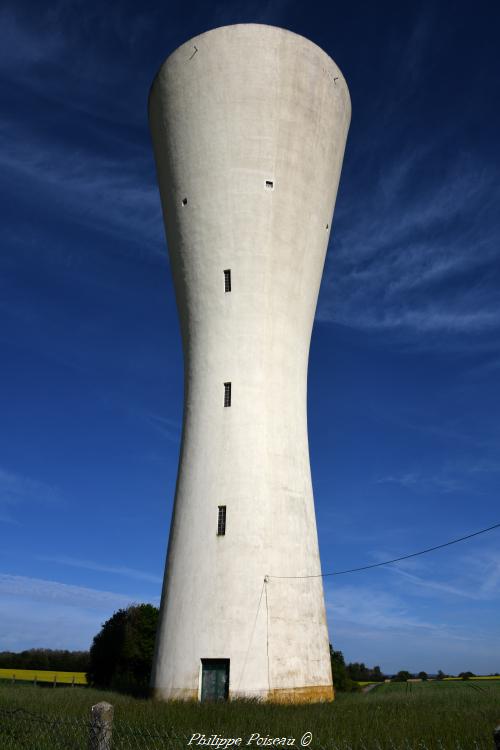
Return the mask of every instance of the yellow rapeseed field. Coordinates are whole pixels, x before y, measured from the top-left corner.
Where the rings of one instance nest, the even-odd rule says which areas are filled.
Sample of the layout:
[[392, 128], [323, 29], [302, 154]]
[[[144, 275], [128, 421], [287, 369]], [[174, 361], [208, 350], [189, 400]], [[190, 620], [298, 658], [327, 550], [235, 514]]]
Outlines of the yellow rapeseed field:
[[5, 680], [34, 681], [35, 679], [39, 682], [48, 682], [53, 683], [55, 679], [58, 684], [66, 684], [87, 685], [86, 673], [82, 672], [74, 672], [41, 670], [11, 669], [0, 668], [0, 680]]

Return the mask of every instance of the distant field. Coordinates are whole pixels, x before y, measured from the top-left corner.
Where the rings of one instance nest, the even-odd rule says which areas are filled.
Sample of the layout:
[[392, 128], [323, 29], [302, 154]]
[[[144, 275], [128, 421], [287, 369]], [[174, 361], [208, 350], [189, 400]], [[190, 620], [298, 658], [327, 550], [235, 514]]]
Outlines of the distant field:
[[87, 684], [86, 674], [83, 672], [75, 672], [40, 670], [6, 669], [0, 667], [0, 680], [19, 681], [33, 682], [35, 679], [39, 682], [46, 682], [53, 683], [55, 678], [57, 683], [66, 684], [72, 684], [83, 685]]
[[[140, 700], [110, 692], [101, 692], [88, 688], [81, 690], [64, 689], [54, 690], [0, 683], [0, 743], [0, 748], [8, 747], [1, 732], [12, 731], [17, 722], [22, 722], [28, 733], [30, 718], [26, 712], [51, 720], [63, 718], [68, 722], [88, 720], [91, 706], [103, 699], [113, 704], [117, 737], [116, 749], [151, 746], [127, 744], [125, 733], [131, 731], [146, 736], [148, 726], [159, 732], [172, 732], [183, 741], [158, 746], [173, 748], [187, 747], [186, 739], [194, 732], [213, 733], [231, 737], [247, 737], [256, 732], [265, 735], [297, 738], [296, 747], [300, 746], [300, 738], [309, 730], [313, 736], [312, 749], [325, 748], [329, 750], [490, 750], [493, 746], [493, 730], [500, 722], [500, 680], [438, 681], [434, 680], [414, 683], [386, 683], [367, 693], [339, 694], [333, 704], [297, 706], [283, 706], [240, 701], [223, 704], [171, 703], [163, 704], [148, 700]], [[59, 746], [48, 743], [47, 750], [54, 750]], [[38, 741], [37, 750], [47, 749]], [[118, 743], [118, 735], [124, 738], [123, 745]]]
[[[473, 681], [480, 680], [500, 680], [500, 676], [491, 675], [493, 676], [474, 676], [473, 678], [469, 678]], [[354, 681], [362, 687], [369, 685], [376, 684], [383, 684], [378, 681]], [[462, 677], [446, 677], [442, 680], [449, 681], [462, 681]], [[427, 681], [436, 681], [436, 678], [429, 677]]]
[[[475, 676], [469, 679], [472, 681], [481, 680], [500, 680], [500, 676]], [[442, 678], [446, 681], [455, 681], [460, 680], [461, 682], [462, 678], [460, 677], [444, 677], [446, 678]]]

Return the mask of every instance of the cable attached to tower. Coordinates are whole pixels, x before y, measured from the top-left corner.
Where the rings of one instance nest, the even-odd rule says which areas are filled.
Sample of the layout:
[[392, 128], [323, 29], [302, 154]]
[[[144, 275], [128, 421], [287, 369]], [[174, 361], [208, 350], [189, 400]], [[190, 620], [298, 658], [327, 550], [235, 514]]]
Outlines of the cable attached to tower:
[[442, 548], [447, 547], [491, 531], [500, 527], [500, 522], [487, 528], [480, 530], [450, 541], [409, 554], [382, 562], [336, 572], [322, 573], [313, 575], [297, 576], [281, 576], [267, 575], [265, 579], [299, 579], [322, 578], [358, 572], [383, 566], [425, 554]]

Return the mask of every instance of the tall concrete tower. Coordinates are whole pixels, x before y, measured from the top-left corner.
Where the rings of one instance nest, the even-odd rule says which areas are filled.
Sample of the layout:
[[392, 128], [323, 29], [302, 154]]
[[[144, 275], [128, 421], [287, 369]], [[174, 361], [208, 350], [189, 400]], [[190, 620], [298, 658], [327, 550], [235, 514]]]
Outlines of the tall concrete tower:
[[183, 430], [174, 509], [171, 526], [152, 681], [154, 694], [161, 699], [197, 699], [251, 697], [288, 702], [325, 701], [333, 698], [328, 635], [321, 578], [300, 578], [321, 573], [308, 450], [306, 401], [308, 357], [311, 333], [350, 118], [350, 100], [345, 80], [335, 63], [317, 45], [291, 32], [266, 25], [244, 24], [211, 30], [184, 43], [165, 61], [153, 83], [148, 107], [183, 342], [185, 373]]

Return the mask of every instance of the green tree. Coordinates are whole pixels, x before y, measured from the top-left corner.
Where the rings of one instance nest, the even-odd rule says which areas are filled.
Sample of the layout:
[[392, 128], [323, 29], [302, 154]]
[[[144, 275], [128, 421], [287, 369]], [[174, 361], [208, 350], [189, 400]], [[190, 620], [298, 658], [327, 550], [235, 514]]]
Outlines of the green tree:
[[399, 682], [406, 682], [407, 680], [412, 678], [412, 674], [405, 670], [400, 670], [397, 674], [393, 679], [394, 681]]
[[438, 670], [436, 678], [438, 680], [443, 680], [446, 676], [446, 675], [442, 670]]
[[330, 656], [331, 660], [333, 684], [336, 691], [343, 692], [355, 692], [359, 690], [359, 686], [348, 675], [343, 655], [341, 651], [335, 651], [330, 643]]
[[103, 625], [100, 632], [94, 637], [89, 656], [89, 665], [87, 677], [90, 684], [97, 687], [110, 688], [136, 694], [146, 694], [149, 685], [159, 609], [149, 604], [141, 604], [118, 610]]
[[422, 680], [424, 681], [428, 680], [428, 674], [424, 671], [420, 671], [417, 676]]

